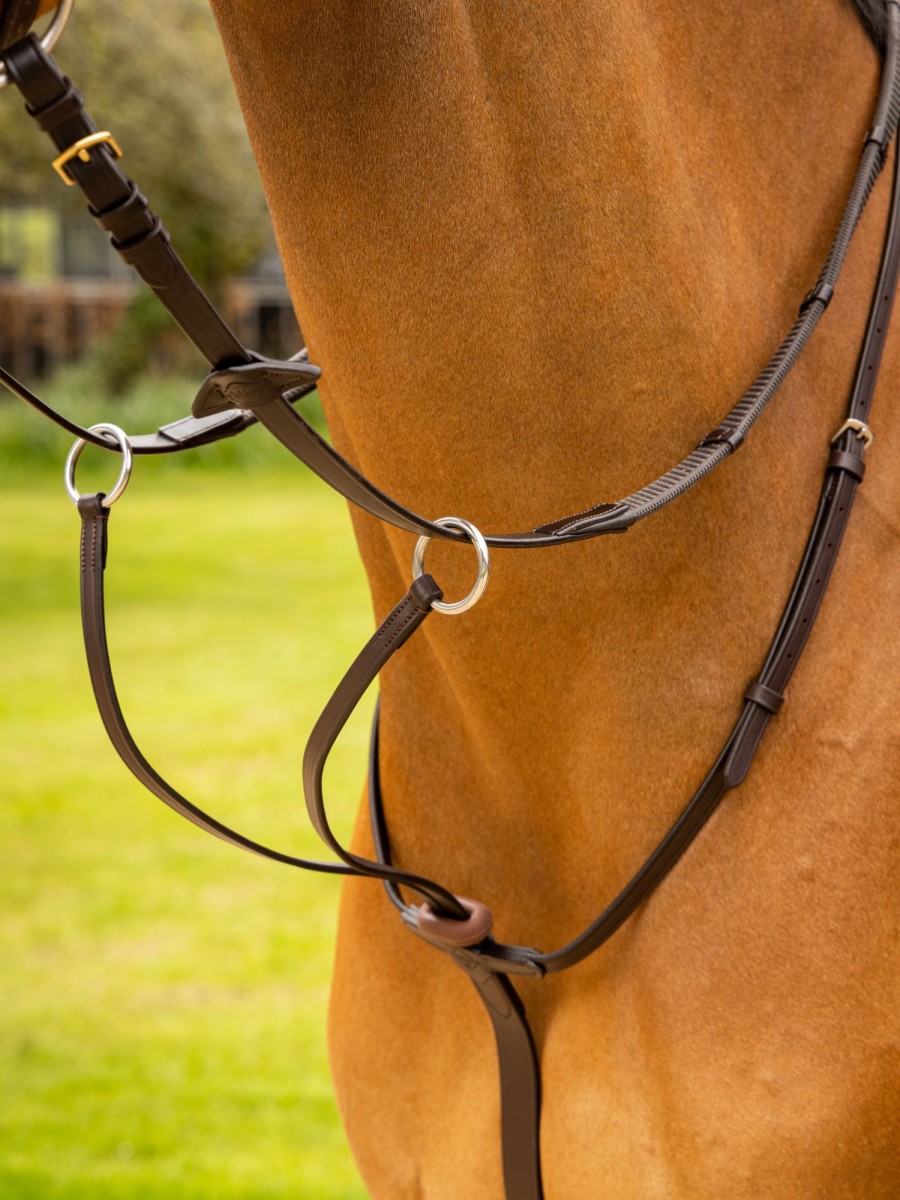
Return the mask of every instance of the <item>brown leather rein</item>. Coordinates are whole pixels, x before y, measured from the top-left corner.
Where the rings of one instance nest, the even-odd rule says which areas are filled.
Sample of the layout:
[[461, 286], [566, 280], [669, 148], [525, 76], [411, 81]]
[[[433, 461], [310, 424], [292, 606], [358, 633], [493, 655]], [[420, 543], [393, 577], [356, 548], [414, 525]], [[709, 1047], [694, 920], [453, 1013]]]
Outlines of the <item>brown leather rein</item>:
[[[117, 166], [119, 150], [110, 132], [97, 130], [85, 112], [81, 95], [32, 34], [0, 54], [31, 115], [60, 151], [54, 164], [64, 179], [84, 190], [92, 217], [111, 235], [113, 246], [153, 290], [212, 366], [188, 417], [146, 435], [129, 436], [115, 426], [83, 428], [58, 412], [0, 367], [0, 382], [79, 439], [67, 461], [67, 486], [81, 516], [81, 597], [83, 632], [93, 691], [110, 740], [130, 771], [164, 803], [205, 831], [252, 852], [301, 869], [382, 879], [406, 926], [457, 962], [473, 981], [494, 1028], [500, 1073], [503, 1164], [507, 1200], [541, 1200], [539, 1063], [524, 1008], [509, 975], [540, 976], [574, 966], [608, 940], [676, 864], [726, 793], [743, 781], [808, 640], [841, 545], [872, 437], [869, 415], [900, 269], [900, 169], [895, 155], [890, 211], [879, 272], [844, 423], [829, 442], [819, 503], [790, 595], [758, 676], [746, 689], [742, 711], [712, 767], [681, 814], [634, 876], [589, 926], [564, 946], [548, 953], [494, 939], [490, 912], [484, 904], [456, 896], [443, 885], [393, 865], [379, 779], [377, 712], [370, 752], [369, 799], [376, 858], [363, 858], [342, 845], [330, 827], [322, 786], [324, 763], [344, 724], [380, 670], [435, 610], [469, 606], [442, 605], [441, 588], [421, 569], [407, 593], [364, 647], [329, 701], [309, 737], [302, 769], [309, 820], [339, 861], [313, 862], [261, 845], [220, 822], [177, 792], [144, 757], [127, 726], [116, 695], [105, 632], [104, 576], [111, 506], [128, 482], [133, 454], [171, 453], [207, 444], [259, 422], [335, 490], [376, 517], [420, 535], [419, 559], [432, 536], [474, 541], [479, 557], [479, 587], [487, 582], [489, 546], [536, 548], [622, 531], [680, 496], [735, 451], [785, 379], [832, 297], [853, 232], [884, 163], [900, 114], [900, 0], [885, 0], [887, 35], [880, 92], [853, 186], [829, 255], [785, 338], [761, 374], [718, 426], [676, 466], [635, 493], [524, 532], [485, 536], [461, 519], [426, 520], [384, 493], [322, 439], [295, 410], [294, 402], [313, 388], [321, 372], [303, 356], [287, 361], [266, 360], [240, 343], [186, 270], [141, 191]], [[78, 495], [74, 482], [75, 461], [87, 442], [122, 453], [122, 474], [110, 494]], [[424, 903], [409, 904], [400, 887], [416, 892]]]

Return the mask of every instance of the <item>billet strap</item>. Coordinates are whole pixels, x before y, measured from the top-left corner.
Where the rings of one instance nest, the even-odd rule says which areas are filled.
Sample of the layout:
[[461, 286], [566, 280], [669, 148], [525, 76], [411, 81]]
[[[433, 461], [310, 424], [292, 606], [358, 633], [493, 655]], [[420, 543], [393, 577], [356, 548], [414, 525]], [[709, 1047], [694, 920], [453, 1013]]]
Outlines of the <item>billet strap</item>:
[[[11, 75], [27, 99], [28, 110], [62, 151], [61, 171], [87, 194], [92, 215], [112, 234], [114, 247], [142, 276], [214, 367], [195, 400], [194, 418], [207, 418], [233, 407], [241, 414], [237, 423], [187, 428], [191, 439], [173, 448], [202, 443], [247, 427], [249, 410], [300, 460], [354, 504], [378, 518], [419, 535], [463, 541], [466, 535], [451, 527], [439, 527], [386, 495], [327, 444], [283, 397], [291, 392], [290, 364], [268, 362], [241, 346], [172, 250], [160, 220], [151, 213], [141, 192], [117, 167], [110, 134], [79, 154], [74, 149], [86, 138], [99, 137], [76, 89], [60, 72], [32, 35], [3, 54]], [[860, 164], [836, 235], [817, 282], [804, 301], [787, 336], [754, 383], [718, 426], [682, 461], [653, 482], [615, 503], [604, 503], [519, 533], [485, 535], [489, 546], [532, 549], [625, 530], [675, 500], [736, 451], [785, 380], [833, 296], [849, 243], [880, 171], [900, 113], [900, 52], [898, 48], [898, 0], [886, 0], [888, 36], [880, 89], [871, 128], [864, 141]], [[174, 447], [158, 435], [150, 435], [150, 453]]]

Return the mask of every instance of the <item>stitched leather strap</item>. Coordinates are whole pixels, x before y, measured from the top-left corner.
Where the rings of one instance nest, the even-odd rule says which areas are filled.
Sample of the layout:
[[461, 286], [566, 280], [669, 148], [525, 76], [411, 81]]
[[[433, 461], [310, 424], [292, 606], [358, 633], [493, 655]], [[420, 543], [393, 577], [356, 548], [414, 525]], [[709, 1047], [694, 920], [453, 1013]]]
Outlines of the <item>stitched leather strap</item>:
[[[482, 976], [474, 967], [479, 962], [488, 975], [521, 971], [523, 965], [554, 973], [575, 965], [601, 947], [665, 878], [693, 841], [728, 790], [744, 780], [771, 716], [781, 708], [783, 690], [806, 644], [835, 562], [857, 488], [864, 471], [865, 442], [850, 429], [841, 436], [841, 448], [829, 454], [819, 506], [792, 591], [759, 679], [748, 687], [745, 707], [717, 759], [686, 808], [639, 870], [594, 922], [562, 949], [546, 954], [489, 940], [463, 952], [445, 949], [470, 975], [483, 1000]], [[539, 1141], [540, 1068], [533, 1044], [529, 1055], [512, 1042], [493, 1022], [501, 1081], [503, 1154], [507, 1200], [528, 1200], [542, 1196], [540, 1156], [530, 1151]], [[877, 379], [900, 270], [900, 159], [895, 158], [890, 214], [882, 259], [848, 408], [849, 417], [866, 423]], [[376, 709], [369, 759], [369, 809], [378, 860], [390, 864], [391, 854], [378, 768], [378, 714]], [[413, 912], [396, 887], [387, 883], [388, 894], [410, 928], [421, 936]], [[527, 1018], [519, 1002], [520, 1018], [527, 1031]]]
[[109, 655], [105, 622], [104, 577], [108, 546], [108, 527], [110, 510], [102, 506], [103, 494], [88, 494], [81, 497], [78, 507], [82, 522], [81, 547], [81, 592], [82, 626], [89, 673], [98, 709], [111, 742], [124, 763], [142, 784], [174, 811], [207, 832], [242, 849], [288, 865], [331, 874], [354, 874], [345, 864], [307, 860], [269, 848], [237, 832], [210, 816], [179, 793], [157, 772], [143, 755], [130, 732], [118, 701]]
[[[195, 401], [194, 418], [207, 417], [233, 406], [241, 412], [237, 423], [185, 428], [186, 442], [167, 440], [163, 430], [142, 440], [141, 452], [162, 452], [208, 441], [245, 429], [249, 408], [289, 450], [350, 501], [375, 516], [414, 533], [460, 541], [466, 536], [451, 527], [439, 527], [383, 493], [322, 439], [282, 397], [290, 387], [288, 364], [265, 362], [241, 346], [170, 247], [167, 234], [135, 184], [124, 175], [104, 145], [92, 149], [86, 163], [75, 157], [68, 162], [72, 176], [89, 198], [91, 214], [112, 234], [114, 248], [139, 272], [214, 367]], [[557, 519], [521, 533], [485, 535], [489, 545], [524, 549], [562, 543], [625, 530], [682, 495], [734, 452], [777, 392], [815, 328], [833, 294], [851, 238], [884, 161], [883, 146], [893, 134], [900, 111], [898, 31], [898, 0], [886, 0], [888, 39], [880, 90], [871, 128], [880, 132], [866, 137], [856, 177], [835, 238], [817, 282], [804, 301], [790, 332], [755, 382], [724, 419], [685, 459], [653, 482], [617, 502], [598, 504], [579, 514]], [[2, 54], [11, 75], [26, 98], [29, 112], [63, 150], [95, 129], [79, 94], [32, 35]], [[25, 399], [27, 390], [19, 385], [12, 388]], [[272, 380], [282, 371], [282, 389]], [[54, 411], [45, 404], [41, 410], [52, 416]]]

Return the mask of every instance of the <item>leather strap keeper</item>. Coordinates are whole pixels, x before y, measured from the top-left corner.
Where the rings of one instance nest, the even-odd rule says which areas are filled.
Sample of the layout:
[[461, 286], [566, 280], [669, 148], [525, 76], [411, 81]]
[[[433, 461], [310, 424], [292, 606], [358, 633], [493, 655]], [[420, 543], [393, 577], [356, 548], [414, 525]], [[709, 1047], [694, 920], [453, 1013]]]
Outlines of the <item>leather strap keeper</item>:
[[831, 453], [827, 464], [829, 469], [836, 469], [848, 472], [861, 482], [865, 473], [865, 464], [863, 460], [851, 452], [835, 449]]
[[778, 713], [784, 702], [784, 696], [773, 689], [755, 680], [748, 688], [745, 693], [745, 699], [760, 706], [773, 715]]

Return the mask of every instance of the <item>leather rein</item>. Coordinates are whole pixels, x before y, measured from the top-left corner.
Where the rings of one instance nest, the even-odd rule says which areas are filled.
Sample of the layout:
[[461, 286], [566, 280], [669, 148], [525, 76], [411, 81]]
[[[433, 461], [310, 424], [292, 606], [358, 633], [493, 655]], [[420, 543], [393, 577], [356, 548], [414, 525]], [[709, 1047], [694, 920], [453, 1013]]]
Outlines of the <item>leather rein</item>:
[[[114, 248], [153, 291], [212, 366], [186, 418], [135, 437], [110, 424], [84, 428], [55, 410], [0, 366], [0, 382], [78, 439], [66, 464], [66, 485], [81, 514], [81, 601], [83, 633], [92, 687], [107, 734], [129, 770], [159, 799], [200, 828], [242, 849], [300, 869], [381, 879], [407, 928], [452, 958], [472, 981], [493, 1025], [498, 1055], [504, 1180], [507, 1200], [541, 1200], [539, 1061], [525, 1012], [510, 975], [541, 976], [574, 966], [605, 943], [675, 866], [727, 792], [743, 781], [807, 642], [838, 554], [873, 436], [868, 421], [900, 269], [900, 170], [895, 156], [890, 208], [878, 276], [843, 425], [828, 441], [820, 499], [791, 591], [759, 674], [745, 691], [743, 707], [718, 756], [685, 808], [629, 882], [588, 927], [562, 947], [546, 953], [494, 939], [489, 909], [393, 862], [379, 778], [378, 717], [374, 722], [369, 765], [369, 803], [376, 858], [355, 855], [337, 839], [329, 823], [322, 784], [325, 761], [344, 724], [382, 668], [434, 611], [465, 611], [488, 583], [489, 547], [540, 548], [625, 530], [682, 495], [738, 449], [791, 370], [833, 295], [853, 232], [886, 159], [900, 117], [900, 0], [885, 0], [887, 35], [879, 94], [853, 185], [831, 248], [788, 333], [759, 376], [715, 429], [669, 471], [629, 496], [521, 532], [485, 535], [460, 518], [425, 519], [382, 491], [318, 435], [293, 405], [316, 386], [320, 371], [304, 355], [285, 361], [268, 360], [242, 345], [190, 275], [140, 189], [118, 168], [119, 149], [110, 131], [97, 131], [74, 84], [58, 70], [45, 45], [31, 34], [0, 53], [9, 78], [24, 96], [27, 112], [53, 141], [59, 154], [53, 164], [66, 183], [81, 187], [94, 220], [109, 233]], [[209, 815], [173, 788], [143, 755], [120, 709], [105, 636], [104, 578], [111, 508], [131, 476], [132, 455], [180, 452], [238, 434], [258, 421], [337, 492], [371, 514], [419, 536], [414, 582], [349, 668], [311, 731], [303, 762], [303, 784], [309, 819], [338, 861], [308, 861], [258, 843]], [[474, 542], [479, 561], [479, 582], [464, 602], [445, 604], [437, 583], [421, 569], [426, 544], [435, 537]], [[74, 484], [75, 462], [87, 442], [122, 454], [122, 473], [110, 493], [79, 495]], [[410, 904], [400, 888], [417, 893], [423, 903]]]

